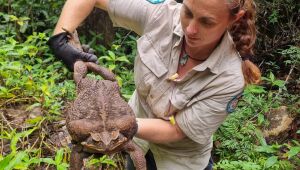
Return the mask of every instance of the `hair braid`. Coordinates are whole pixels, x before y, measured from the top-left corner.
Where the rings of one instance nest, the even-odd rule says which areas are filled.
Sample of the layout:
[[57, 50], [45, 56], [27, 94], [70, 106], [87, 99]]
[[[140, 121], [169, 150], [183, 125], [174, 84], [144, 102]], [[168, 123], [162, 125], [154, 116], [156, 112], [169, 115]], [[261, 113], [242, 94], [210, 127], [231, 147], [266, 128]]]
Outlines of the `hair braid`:
[[236, 50], [238, 51], [241, 56], [243, 61], [242, 65], [242, 69], [244, 77], [246, 84], [259, 84], [261, 75], [259, 68], [253, 63], [249, 59], [254, 55], [253, 50], [256, 38], [255, 18], [256, 16], [255, 7], [255, 3], [251, 0], [232, 0], [229, 4], [230, 8], [230, 12], [233, 17], [241, 10], [245, 11], [244, 15], [231, 26], [230, 30], [229, 30], [232, 36], [235, 46]]

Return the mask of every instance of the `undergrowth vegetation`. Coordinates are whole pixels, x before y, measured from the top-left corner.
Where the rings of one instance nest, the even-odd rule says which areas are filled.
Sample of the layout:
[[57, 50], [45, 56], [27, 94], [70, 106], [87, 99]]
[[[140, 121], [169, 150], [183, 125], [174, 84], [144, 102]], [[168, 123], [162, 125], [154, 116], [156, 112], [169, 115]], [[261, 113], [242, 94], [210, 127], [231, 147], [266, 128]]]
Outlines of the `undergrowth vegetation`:
[[[47, 47], [46, 43], [57, 20], [63, 1], [31, 1], [27, 0], [11, 1], [0, 0], [0, 170], [41, 168], [48, 169], [67, 169], [70, 155], [70, 140], [64, 132], [64, 106], [75, 97], [75, 87], [71, 74], [61, 62], [54, 57]], [[258, 3], [259, 14], [258, 18], [259, 28], [257, 51], [257, 63], [263, 69], [263, 83], [258, 86], [251, 85], [246, 88], [235, 112], [230, 114], [228, 118], [214, 136], [214, 146], [213, 155], [215, 162], [215, 169], [232, 170], [230, 169], [258, 170], [262, 169], [279, 170], [296, 169], [300, 167], [300, 122], [299, 77], [300, 56], [299, 5], [292, 0], [265, 0]], [[125, 99], [129, 99], [134, 89], [133, 72], [134, 57], [136, 53], [136, 35], [130, 32], [121, 31], [116, 33], [115, 40], [109, 48], [96, 44], [97, 39], [101, 39], [101, 35], [95, 35], [93, 39], [88, 40], [82, 35], [81, 42], [95, 48], [100, 63], [114, 72], [121, 87], [121, 92]], [[100, 158], [91, 157], [87, 162], [87, 166], [97, 166], [106, 169], [121, 169], [124, 165], [122, 156], [117, 156], [110, 157], [106, 155]], [[285, 121], [274, 124], [274, 116], [277, 112]]]

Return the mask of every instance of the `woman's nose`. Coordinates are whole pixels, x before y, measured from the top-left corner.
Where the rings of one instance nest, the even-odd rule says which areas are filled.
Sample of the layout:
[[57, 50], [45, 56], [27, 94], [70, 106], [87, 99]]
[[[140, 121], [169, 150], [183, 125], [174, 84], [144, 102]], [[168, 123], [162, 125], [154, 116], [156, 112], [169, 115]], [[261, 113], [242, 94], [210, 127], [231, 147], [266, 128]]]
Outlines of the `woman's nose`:
[[199, 29], [196, 22], [195, 21], [191, 21], [187, 27], [186, 30], [187, 35], [194, 35], [198, 33], [198, 29]]

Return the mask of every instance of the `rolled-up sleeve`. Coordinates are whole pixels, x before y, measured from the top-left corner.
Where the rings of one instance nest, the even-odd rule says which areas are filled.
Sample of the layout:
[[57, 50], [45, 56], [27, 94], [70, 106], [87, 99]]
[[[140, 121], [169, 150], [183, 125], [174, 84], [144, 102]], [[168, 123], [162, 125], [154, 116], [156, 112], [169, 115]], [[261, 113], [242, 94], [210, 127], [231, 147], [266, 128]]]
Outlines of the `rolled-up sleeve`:
[[226, 118], [228, 114], [226, 108], [229, 102], [237, 95], [241, 93], [243, 89], [240, 87], [232, 87], [230, 91], [225, 89], [223, 94], [221, 93], [215, 94], [208, 98], [198, 101], [194, 103], [190, 106], [180, 111], [176, 116], [176, 121], [181, 129], [185, 134], [188, 137], [194, 141], [200, 144], [206, 144], [210, 139], [213, 134], [223, 122]]
[[152, 4], [145, 0], [110, 0], [109, 2], [108, 9], [108, 13], [115, 27], [122, 27], [127, 29], [132, 30], [138, 34], [141, 35], [143, 34], [145, 26], [149, 21], [151, 16], [153, 16], [156, 10], [157, 11], [161, 6], [161, 4]]

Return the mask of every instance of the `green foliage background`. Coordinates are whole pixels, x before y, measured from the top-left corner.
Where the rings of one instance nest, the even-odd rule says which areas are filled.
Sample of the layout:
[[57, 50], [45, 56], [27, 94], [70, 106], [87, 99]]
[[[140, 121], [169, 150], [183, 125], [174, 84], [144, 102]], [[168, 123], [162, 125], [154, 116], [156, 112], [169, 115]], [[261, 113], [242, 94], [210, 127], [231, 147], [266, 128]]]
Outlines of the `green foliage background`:
[[[16, 1], [8, 0], [0, 0], [0, 124], [0, 170], [19, 169], [33, 169], [37, 167], [50, 167], [58, 169], [67, 169], [70, 151], [68, 147], [59, 148], [46, 141], [50, 134], [49, 125], [63, 119], [62, 111], [67, 101], [74, 98], [75, 87], [70, 73], [59, 60], [55, 59], [45, 43], [48, 39], [56, 23], [64, 1], [44, 0], [20, 0]], [[300, 148], [299, 140], [300, 130], [296, 130], [293, 138], [269, 141], [262, 135], [262, 130], [270, 124], [264, 115], [272, 109], [282, 106], [287, 106], [291, 116], [296, 119], [300, 118], [299, 84], [300, 80], [299, 74], [300, 58], [300, 20], [299, 16], [300, 10], [299, 2], [294, 0], [265, 0], [257, 2], [258, 8], [258, 37], [256, 51], [256, 63], [261, 67], [264, 77], [262, 86], [250, 86], [244, 91], [244, 96], [235, 112], [231, 114], [214, 136], [214, 146], [215, 169], [242, 169], [246, 170], [257, 169], [278, 169], [283, 170], [300, 168], [300, 160], [299, 156]], [[133, 74], [133, 65], [136, 47], [137, 35], [123, 30], [117, 31], [115, 40], [108, 49], [95, 43], [102, 35], [95, 35], [95, 39], [89, 40], [82, 36], [81, 41], [88, 44], [96, 50], [100, 64], [104, 65], [116, 73], [124, 97], [128, 100], [134, 89]], [[13, 128], [6, 119], [2, 110], [27, 104], [26, 110], [29, 112], [36, 107], [42, 108], [42, 116], [27, 119], [25, 128]], [[115, 168], [120, 169], [122, 165], [122, 158], [105, 156], [99, 159], [90, 158], [90, 165], [103, 166], [110, 169]], [[9, 142], [9, 152], [4, 152], [3, 145]], [[31, 142], [29, 138], [35, 138], [36, 142]]]

